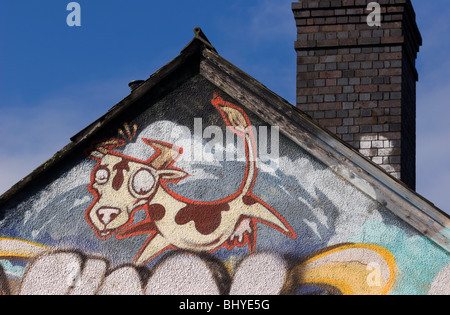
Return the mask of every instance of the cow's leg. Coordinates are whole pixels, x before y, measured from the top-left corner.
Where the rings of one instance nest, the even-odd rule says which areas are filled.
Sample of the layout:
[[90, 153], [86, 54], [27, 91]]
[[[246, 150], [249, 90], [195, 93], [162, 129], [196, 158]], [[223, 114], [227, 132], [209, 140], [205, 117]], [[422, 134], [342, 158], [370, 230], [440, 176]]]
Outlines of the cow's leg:
[[161, 234], [157, 234], [150, 238], [144, 245], [136, 257], [134, 261], [135, 265], [144, 265], [153, 257], [157, 255], [172, 246], [171, 245], [168, 240], [166, 240]]

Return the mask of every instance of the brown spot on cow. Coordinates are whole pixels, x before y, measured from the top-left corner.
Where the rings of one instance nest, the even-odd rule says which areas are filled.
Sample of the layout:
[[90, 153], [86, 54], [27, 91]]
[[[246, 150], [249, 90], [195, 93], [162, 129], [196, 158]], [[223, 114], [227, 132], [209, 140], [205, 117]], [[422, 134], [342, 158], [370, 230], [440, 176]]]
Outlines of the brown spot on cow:
[[222, 211], [229, 211], [230, 209], [229, 205], [226, 203], [224, 204], [213, 205], [189, 204], [180, 210], [175, 217], [175, 221], [178, 225], [182, 225], [186, 224], [191, 221], [194, 221], [195, 227], [199, 233], [205, 235], [209, 235], [213, 233], [220, 225], [221, 221], [221, 215]]
[[123, 160], [115, 165], [114, 164], [113, 170], [116, 170], [117, 172], [113, 180], [112, 185], [113, 189], [117, 191], [120, 189], [124, 181], [124, 171], [130, 171], [128, 163], [130, 162], [125, 159], [121, 159]]

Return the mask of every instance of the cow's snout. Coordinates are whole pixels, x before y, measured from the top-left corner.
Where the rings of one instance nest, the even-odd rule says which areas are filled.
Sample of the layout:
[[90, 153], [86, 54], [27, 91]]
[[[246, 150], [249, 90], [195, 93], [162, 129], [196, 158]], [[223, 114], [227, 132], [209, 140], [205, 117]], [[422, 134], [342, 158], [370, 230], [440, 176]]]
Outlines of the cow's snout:
[[121, 212], [121, 210], [117, 208], [106, 207], [102, 207], [97, 210], [97, 216], [101, 223], [102, 222], [105, 226], [107, 225], [115, 219]]

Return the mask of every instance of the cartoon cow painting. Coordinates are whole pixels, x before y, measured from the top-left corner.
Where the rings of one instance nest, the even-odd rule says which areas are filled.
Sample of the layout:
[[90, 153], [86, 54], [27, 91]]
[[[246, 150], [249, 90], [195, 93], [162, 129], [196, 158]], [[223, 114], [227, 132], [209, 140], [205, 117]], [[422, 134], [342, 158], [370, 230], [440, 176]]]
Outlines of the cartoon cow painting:
[[[235, 193], [225, 198], [211, 202], [193, 201], [177, 194], [167, 187], [166, 183], [178, 183], [189, 175], [182, 170], [173, 166], [177, 159], [182, 153], [182, 149], [171, 144], [149, 139], [141, 139], [156, 152], [146, 161], [136, 159], [113, 150], [126, 144], [123, 140], [113, 139], [99, 144], [92, 149], [89, 156], [98, 162], [92, 172], [89, 190], [96, 198], [86, 211], [86, 219], [96, 233], [98, 238], [104, 240], [116, 234], [117, 240], [144, 234], [150, 235], [139, 251], [134, 260], [135, 265], [143, 265], [167, 249], [181, 249], [199, 252], [212, 252], [224, 246], [229, 250], [236, 246], [241, 247], [247, 244], [251, 253], [255, 250], [257, 221], [272, 227], [292, 238], [296, 238], [296, 234], [285, 220], [267, 204], [251, 193], [257, 174], [255, 141], [249, 119], [242, 109], [224, 100], [215, 93], [211, 103], [221, 114], [228, 128], [245, 140], [246, 167], [243, 181]], [[133, 225], [133, 214], [142, 208], [146, 211], [147, 219]]]

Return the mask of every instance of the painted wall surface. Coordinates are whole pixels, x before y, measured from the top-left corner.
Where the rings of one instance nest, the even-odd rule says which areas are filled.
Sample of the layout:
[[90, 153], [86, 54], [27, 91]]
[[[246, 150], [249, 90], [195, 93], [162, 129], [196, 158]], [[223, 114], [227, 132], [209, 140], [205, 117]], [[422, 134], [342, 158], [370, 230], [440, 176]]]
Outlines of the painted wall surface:
[[333, 171], [278, 132], [276, 127], [266, 125], [244, 107], [201, 77], [196, 76], [139, 115], [94, 141], [67, 164], [56, 169], [53, 174], [10, 202], [0, 213], [0, 292], [7, 294], [315, 294], [450, 294], [450, 255], [397, 218], [381, 205], [336, 175]]

